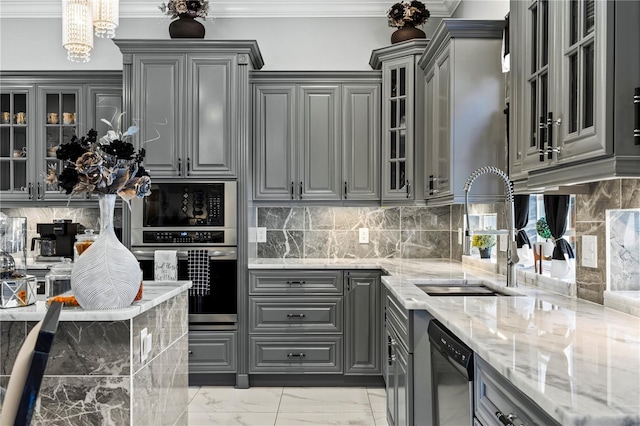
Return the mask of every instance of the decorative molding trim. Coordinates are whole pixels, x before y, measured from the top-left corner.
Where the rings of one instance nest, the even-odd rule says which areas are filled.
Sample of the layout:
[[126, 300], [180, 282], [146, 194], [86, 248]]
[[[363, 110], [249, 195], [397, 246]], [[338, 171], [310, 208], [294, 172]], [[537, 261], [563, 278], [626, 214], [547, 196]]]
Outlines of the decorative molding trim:
[[[332, 0], [328, 1], [316, 0], [301, 1], [285, 0], [254, 0], [250, 2], [239, 3], [232, 0], [211, 2], [210, 15], [216, 18], [261, 18], [314, 17], [385, 17], [387, 11], [394, 2], [386, 0], [352, 0], [348, 1]], [[61, 0], [31, 0], [24, 2], [5, 0], [0, 0], [0, 18], [61, 18]], [[120, 0], [120, 18], [164, 18], [158, 7], [162, 0]], [[462, 0], [427, 0], [425, 3], [430, 12], [432, 17], [451, 17]]]
[[430, 39], [414, 39], [402, 42], [374, 50], [371, 54], [369, 63], [372, 69], [377, 70], [381, 69], [383, 61], [386, 61], [411, 55], [422, 55], [424, 51], [430, 43]]

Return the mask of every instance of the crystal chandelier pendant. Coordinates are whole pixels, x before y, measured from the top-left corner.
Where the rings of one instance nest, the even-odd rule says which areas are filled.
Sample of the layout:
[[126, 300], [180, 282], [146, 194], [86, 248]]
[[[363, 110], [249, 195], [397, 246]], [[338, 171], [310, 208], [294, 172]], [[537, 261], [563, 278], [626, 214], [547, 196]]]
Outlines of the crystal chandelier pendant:
[[119, 24], [119, 0], [93, 0], [93, 25], [95, 29], [95, 36], [103, 38], [113, 38], [115, 35], [115, 30]]
[[93, 48], [93, 34], [92, 9], [89, 0], [63, 0], [63, 8], [62, 19], [63, 29], [62, 42], [63, 46], [67, 51], [67, 58], [73, 62], [88, 62], [90, 59], [90, 53]]

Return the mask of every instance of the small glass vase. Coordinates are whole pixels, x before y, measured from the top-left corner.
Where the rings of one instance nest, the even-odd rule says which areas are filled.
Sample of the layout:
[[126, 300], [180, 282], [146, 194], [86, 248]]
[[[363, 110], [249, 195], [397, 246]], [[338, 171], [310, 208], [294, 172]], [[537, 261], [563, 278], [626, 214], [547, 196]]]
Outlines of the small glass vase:
[[99, 194], [100, 219], [101, 227], [99, 235], [93, 244], [79, 256], [74, 265], [71, 277], [71, 286], [73, 294], [81, 307], [87, 310], [99, 310], [124, 308], [131, 305], [140, 287], [141, 273], [137, 259], [118, 239], [114, 231], [113, 220], [116, 194]]

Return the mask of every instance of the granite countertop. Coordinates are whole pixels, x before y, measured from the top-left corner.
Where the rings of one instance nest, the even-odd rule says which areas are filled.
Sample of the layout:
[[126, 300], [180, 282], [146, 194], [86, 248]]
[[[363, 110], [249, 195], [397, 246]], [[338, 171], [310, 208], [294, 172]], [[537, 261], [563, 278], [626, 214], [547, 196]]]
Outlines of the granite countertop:
[[[143, 281], [143, 298], [124, 309], [102, 310], [85, 310], [79, 307], [64, 307], [60, 316], [60, 321], [121, 321], [131, 319], [189, 289], [192, 285], [191, 281], [166, 282], [162, 281]], [[46, 299], [42, 298], [34, 304], [23, 307], [0, 309], [0, 321], [41, 321], [47, 308]]]
[[[468, 266], [456, 261], [417, 259], [406, 260], [394, 259], [307, 259], [303, 260], [257, 259], [249, 264], [249, 269], [380, 269], [388, 274], [381, 278], [385, 286], [407, 309], [428, 311], [468, 345], [481, 357], [561, 424], [600, 425], [640, 424], [640, 318], [607, 308], [600, 305], [528, 285], [522, 280], [517, 288], [505, 288], [505, 277]], [[512, 297], [430, 297], [420, 290], [414, 283], [445, 283], [482, 282], [491, 287], [518, 294]]]

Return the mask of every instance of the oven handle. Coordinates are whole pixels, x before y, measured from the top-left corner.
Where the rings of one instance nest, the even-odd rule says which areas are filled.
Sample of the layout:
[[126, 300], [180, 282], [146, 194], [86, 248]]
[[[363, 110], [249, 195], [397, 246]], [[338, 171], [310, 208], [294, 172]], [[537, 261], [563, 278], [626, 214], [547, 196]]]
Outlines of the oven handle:
[[[209, 256], [211, 260], [237, 260], [237, 254], [236, 250], [209, 250]], [[138, 260], [154, 260], [154, 254], [157, 249], [136, 249], [131, 251]], [[188, 255], [188, 250], [176, 250], [178, 259], [182, 260], [187, 259]]]

